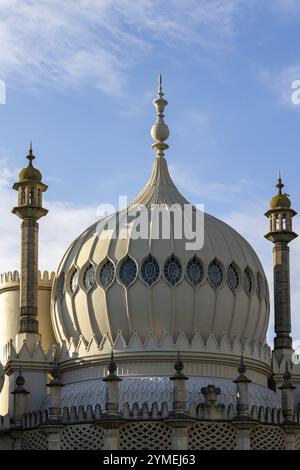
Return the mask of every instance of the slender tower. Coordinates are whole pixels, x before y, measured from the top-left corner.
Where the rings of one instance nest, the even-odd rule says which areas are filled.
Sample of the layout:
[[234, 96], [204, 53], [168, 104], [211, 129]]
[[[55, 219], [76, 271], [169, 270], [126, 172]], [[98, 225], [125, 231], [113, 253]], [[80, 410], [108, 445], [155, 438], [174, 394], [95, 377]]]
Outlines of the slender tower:
[[288, 244], [298, 236], [292, 229], [292, 218], [297, 214], [291, 207], [291, 202], [288, 195], [282, 192], [283, 184], [279, 172], [277, 184], [278, 192], [270, 201], [270, 208], [265, 214], [269, 219], [269, 232], [264, 236], [274, 244], [273, 251], [274, 296], [275, 326], [274, 348], [276, 356], [280, 361], [285, 354], [289, 358], [292, 351], [291, 324], [290, 291], [290, 273], [289, 250]]
[[27, 157], [29, 161], [28, 166], [19, 172], [19, 181], [14, 183], [13, 187], [18, 193], [18, 205], [13, 208], [12, 212], [22, 219], [21, 230], [21, 252], [20, 275], [20, 315], [19, 332], [17, 342], [19, 348], [25, 339], [29, 348], [34, 347], [34, 345], [39, 338], [37, 296], [38, 268], [38, 220], [47, 214], [48, 210], [42, 207], [42, 193], [47, 190], [47, 186], [42, 181], [42, 175], [40, 171], [34, 167], [32, 162], [35, 158], [32, 151], [32, 146], [30, 141], [29, 153]]

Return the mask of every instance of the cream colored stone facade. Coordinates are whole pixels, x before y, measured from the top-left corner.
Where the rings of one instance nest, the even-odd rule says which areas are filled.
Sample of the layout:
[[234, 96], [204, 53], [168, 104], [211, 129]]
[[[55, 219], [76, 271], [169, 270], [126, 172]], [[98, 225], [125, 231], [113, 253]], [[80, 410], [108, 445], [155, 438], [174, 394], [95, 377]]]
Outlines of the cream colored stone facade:
[[[154, 208], [159, 204], [163, 214], [168, 214], [174, 204], [181, 208], [188, 203], [171, 180], [165, 155], [169, 130], [164, 121], [165, 100], [160, 78], [157, 98], [153, 101], [157, 114], [151, 133], [156, 154], [150, 179], [141, 193], [120, 215], [132, 215], [125, 237], [107, 230], [104, 225], [112, 220], [112, 216], [90, 227], [70, 245], [55, 274], [37, 273], [38, 251], [37, 220], [48, 213], [42, 206], [42, 193], [48, 188], [42, 181], [42, 175], [32, 164], [34, 157], [30, 147], [28, 167], [22, 170], [14, 187], [18, 192], [18, 206], [12, 210], [22, 219], [21, 258], [21, 276], [16, 272], [0, 275], [0, 449], [172, 449], [176, 450], [217, 449], [300, 449], [300, 415], [296, 405], [300, 392], [300, 366], [294, 365], [291, 372], [291, 329], [288, 243], [297, 236], [292, 230], [292, 218], [296, 215], [287, 196], [281, 193], [282, 181], [278, 180], [279, 193], [272, 199], [267, 216], [270, 220], [268, 238], [274, 245], [275, 330], [276, 338], [274, 352], [266, 343], [270, 304], [269, 289], [262, 265], [250, 244], [231, 227], [212, 216], [204, 214], [204, 245], [193, 250], [186, 249], [187, 238], [176, 239], [173, 220], [169, 237], [154, 236]], [[143, 206], [150, 215], [147, 227], [148, 239], [134, 238], [138, 215], [134, 211]], [[184, 223], [191, 223], [184, 213]]]

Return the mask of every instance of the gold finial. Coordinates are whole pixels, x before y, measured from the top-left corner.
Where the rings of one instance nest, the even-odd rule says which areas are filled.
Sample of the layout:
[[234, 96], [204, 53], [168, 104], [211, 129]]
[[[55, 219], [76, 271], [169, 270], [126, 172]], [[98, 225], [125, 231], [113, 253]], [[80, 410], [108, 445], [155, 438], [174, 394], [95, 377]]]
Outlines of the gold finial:
[[158, 78], [158, 85], [157, 98], [153, 102], [157, 112], [156, 116], [156, 120], [151, 129], [151, 135], [155, 143], [151, 145], [156, 151], [157, 157], [164, 157], [164, 151], [170, 147], [165, 142], [169, 136], [169, 130], [167, 126], [164, 121], [164, 114], [163, 114], [165, 107], [168, 103], [163, 97], [164, 95], [162, 87], [162, 78], [161, 73]]

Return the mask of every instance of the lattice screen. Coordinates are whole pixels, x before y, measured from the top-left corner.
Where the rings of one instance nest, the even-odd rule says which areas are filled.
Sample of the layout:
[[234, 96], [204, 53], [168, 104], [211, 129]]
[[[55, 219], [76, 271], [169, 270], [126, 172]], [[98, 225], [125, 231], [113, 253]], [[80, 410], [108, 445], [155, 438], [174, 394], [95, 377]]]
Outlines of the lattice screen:
[[61, 442], [61, 450], [83, 450], [87, 449], [95, 450], [103, 448], [103, 440], [104, 430], [92, 424], [86, 424], [84, 425], [70, 425], [65, 428], [62, 432], [60, 436]]
[[300, 433], [298, 433], [295, 438], [295, 446], [296, 450], [300, 450]]
[[222, 450], [231, 450], [237, 448], [237, 432], [235, 428], [229, 424], [223, 423], [199, 423], [192, 426], [188, 429], [188, 448], [191, 450], [207, 450], [211, 449]]
[[278, 427], [274, 426], [258, 426], [252, 430], [250, 436], [251, 441], [250, 442], [251, 448], [255, 450], [280, 450], [285, 448], [285, 434], [283, 430]]
[[37, 430], [33, 430], [31, 431], [27, 431], [23, 432], [22, 437], [22, 449], [25, 450], [47, 450], [48, 446], [47, 435]]
[[161, 423], [156, 423], [142, 422], [140, 423], [131, 423], [125, 426], [120, 429], [120, 449], [124, 450], [128, 449], [129, 450], [167, 450], [171, 449], [171, 438], [172, 432], [170, 428]]

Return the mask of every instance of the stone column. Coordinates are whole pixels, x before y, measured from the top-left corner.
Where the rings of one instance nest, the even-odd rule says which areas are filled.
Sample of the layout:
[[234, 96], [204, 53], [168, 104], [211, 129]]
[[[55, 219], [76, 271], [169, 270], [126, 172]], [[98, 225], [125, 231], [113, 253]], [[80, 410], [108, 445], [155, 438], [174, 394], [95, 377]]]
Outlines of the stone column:
[[294, 391], [296, 388], [291, 381], [291, 375], [288, 368], [288, 362], [286, 359], [286, 367], [285, 371], [283, 375], [283, 383], [279, 388], [282, 393], [282, 409], [284, 420], [284, 424], [295, 424], [294, 417]]
[[243, 357], [241, 355], [240, 364], [238, 368], [239, 375], [234, 382], [236, 385], [236, 396], [237, 402], [236, 406], [237, 414], [237, 418], [240, 420], [245, 418], [248, 419], [249, 417], [249, 403], [248, 394], [249, 384], [252, 381], [248, 379], [245, 374], [246, 368]]
[[24, 388], [25, 382], [24, 376], [23, 378], [20, 368], [19, 374], [16, 380], [16, 385], [15, 389], [11, 392], [14, 397], [13, 405], [14, 425], [17, 427], [22, 426], [22, 421], [25, 414], [27, 410], [27, 395], [30, 393]]
[[111, 353], [111, 359], [107, 369], [109, 373], [103, 380], [106, 384], [106, 403], [105, 407], [107, 412], [107, 415], [112, 416], [117, 416], [119, 409], [119, 382], [122, 380], [116, 375], [117, 367], [114, 359], [113, 350]]
[[177, 360], [174, 366], [176, 372], [174, 374], [170, 379], [173, 383], [173, 410], [174, 414], [185, 414], [186, 402], [186, 397], [185, 382], [189, 379], [183, 373], [184, 365], [180, 358], [180, 353], [178, 352]]
[[292, 347], [292, 339], [290, 335], [291, 331], [291, 321], [290, 298], [290, 273], [289, 250], [287, 243], [283, 242], [276, 242], [273, 248], [273, 257], [274, 293], [275, 328], [276, 335], [274, 339], [274, 344], [275, 350], [290, 350]]
[[103, 449], [106, 450], [118, 450], [119, 448], [119, 429], [120, 423], [118, 422], [106, 422], [105, 424], [103, 442]]
[[51, 422], [55, 421], [59, 422], [61, 419], [61, 411], [62, 413], [61, 404], [61, 390], [63, 386], [64, 386], [60, 380], [59, 374], [59, 370], [56, 365], [51, 371], [52, 379], [47, 386], [49, 389], [50, 406], [49, 407], [49, 421]]
[[21, 225], [21, 265], [20, 288], [20, 333], [29, 333], [27, 332], [38, 334], [37, 306], [38, 262], [38, 223], [33, 219], [24, 219]]
[[236, 411], [237, 413], [233, 421], [233, 423], [237, 429], [238, 434], [237, 445], [238, 450], [251, 450], [251, 441], [250, 436], [251, 430], [255, 424], [252, 419], [249, 415], [249, 385], [251, 382], [246, 375], [246, 367], [244, 361], [243, 354], [240, 359], [240, 363], [238, 369], [239, 374], [237, 378], [234, 382], [236, 385]]
[[106, 384], [106, 405], [105, 403], [106, 413], [104, 419], [101, 419], [101, 424], [104, 428], [104, 439], [103, 446], [104, 450], [119, 450], [119, 429], [123, 421], [119, 415], [119, 383], [121, 380], [117, 375], [117, 366], [114, 359], [113, 351], [111, 351], [111, 357], [107, 368], [108, 374], [103, 380]]

